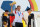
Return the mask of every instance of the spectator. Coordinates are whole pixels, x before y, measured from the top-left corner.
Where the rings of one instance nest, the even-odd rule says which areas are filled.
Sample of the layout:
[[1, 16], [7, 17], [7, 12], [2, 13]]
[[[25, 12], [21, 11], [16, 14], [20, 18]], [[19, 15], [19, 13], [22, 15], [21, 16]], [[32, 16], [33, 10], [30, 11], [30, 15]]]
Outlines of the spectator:
[[2, 16], [2, 22], [5, 23], [6, 22], [7, 23], [8, 22], [8, 27], [9, 27], [10, 24], [9, 23], [10, 23], [9, 20], [10, 22], [8, 14], [10, 12], [7, 10], [6, 9]]
[[28, 27], [31, 27], [31, 19], [34, 19], [34, 14], [33, 14], [31, 9], [29, 9], [31, 8], [27, 9], [28, 15], [29, 13], [28, 20]]

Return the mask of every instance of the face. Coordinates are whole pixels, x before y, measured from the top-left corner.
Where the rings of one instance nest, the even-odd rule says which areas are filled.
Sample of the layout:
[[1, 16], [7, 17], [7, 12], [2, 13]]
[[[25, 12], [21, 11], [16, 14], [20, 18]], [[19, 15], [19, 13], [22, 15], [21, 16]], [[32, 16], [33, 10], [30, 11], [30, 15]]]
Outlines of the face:
[[18, 11], [20, 11], [20, 7], [17, 7]]
[[31, 10], [28, 10], [28, 13], [31, 13]]
[[14, 10], [17, 11], [17, 9]]
[[4, 12], [8, 15], [9, 12]]

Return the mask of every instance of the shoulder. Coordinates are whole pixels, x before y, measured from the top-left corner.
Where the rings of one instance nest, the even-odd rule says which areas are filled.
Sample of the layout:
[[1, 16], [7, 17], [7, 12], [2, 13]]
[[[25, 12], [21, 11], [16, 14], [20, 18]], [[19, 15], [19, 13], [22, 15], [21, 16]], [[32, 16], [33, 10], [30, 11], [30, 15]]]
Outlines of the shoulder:
[[20, 13], [23, 15], [23, 12]]
[[30, 15], [34, 16], [34, 14], [32, 12]]
[[33, 17], [34, 19], [34, 14], [33, 13], [30, 14], [32, 19]]

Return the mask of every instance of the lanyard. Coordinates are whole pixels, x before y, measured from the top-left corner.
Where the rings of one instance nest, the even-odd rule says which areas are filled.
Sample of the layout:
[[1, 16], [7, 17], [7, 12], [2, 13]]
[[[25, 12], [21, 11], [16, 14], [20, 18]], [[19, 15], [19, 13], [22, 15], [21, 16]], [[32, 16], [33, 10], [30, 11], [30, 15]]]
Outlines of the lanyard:
[[19, 17], [21, 13], [20, 11], [20, 13], [18, 12]]

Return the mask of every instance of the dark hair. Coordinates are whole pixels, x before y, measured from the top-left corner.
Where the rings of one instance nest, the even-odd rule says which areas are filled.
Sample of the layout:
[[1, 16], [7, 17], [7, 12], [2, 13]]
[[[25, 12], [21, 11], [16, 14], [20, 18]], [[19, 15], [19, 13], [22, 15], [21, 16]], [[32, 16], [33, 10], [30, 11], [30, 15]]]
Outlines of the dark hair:
[[16, 7], [15, 9], [17, 9]]
[[19, 5], [16, 7], [21, 7]]
[[32, 8], [28, 8], [27, 11], [31, 9]]
[[7, 10], [5, 10], [5, 12], [10, 12]]

